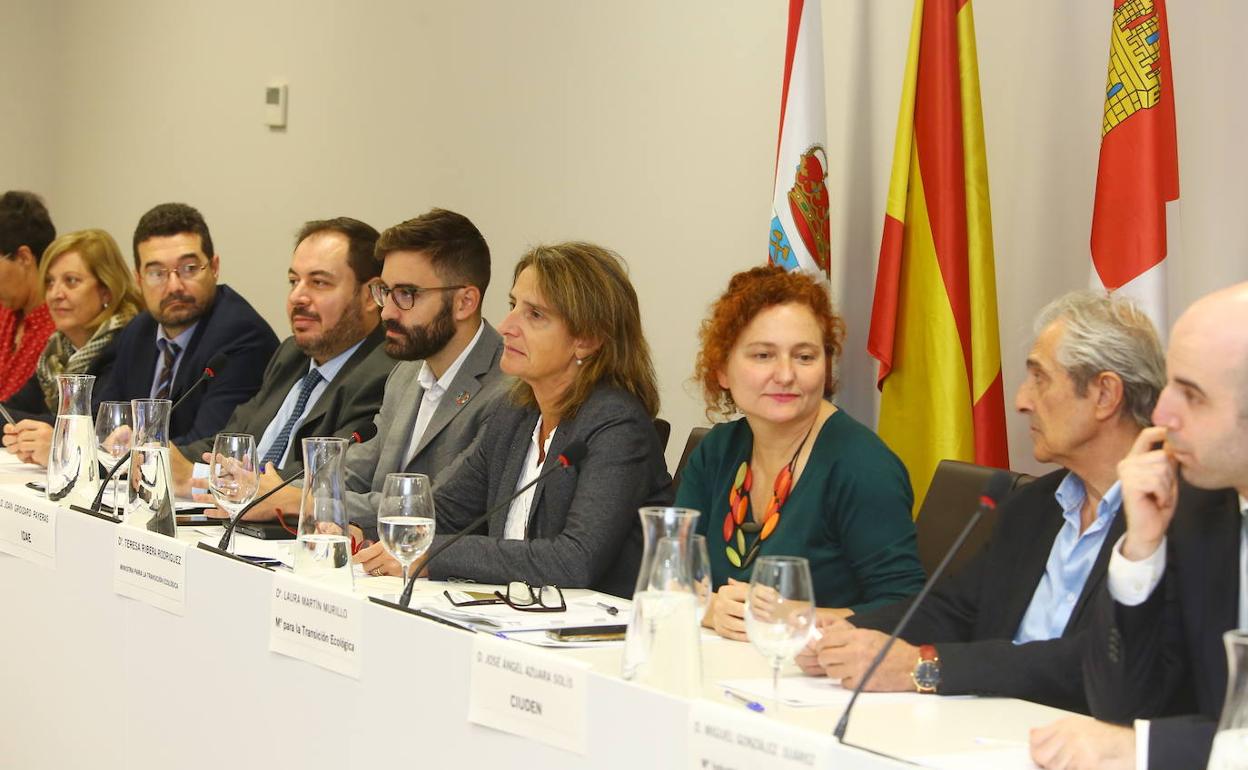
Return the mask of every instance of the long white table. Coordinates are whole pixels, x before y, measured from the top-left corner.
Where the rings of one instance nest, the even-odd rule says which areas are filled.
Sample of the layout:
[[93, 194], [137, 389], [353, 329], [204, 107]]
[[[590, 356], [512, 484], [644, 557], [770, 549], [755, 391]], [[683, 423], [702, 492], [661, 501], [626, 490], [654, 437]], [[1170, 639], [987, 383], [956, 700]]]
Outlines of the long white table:
[[[587, 684], [587, 757], [466, 721], [473, 634], [365, 601], [363, 613], [364, 670], [359, 681], [268, 651], [272, 573], [200, 549], [187, 550], [185, 615], [173, 615], [113, 593], [113, 572], [117, 525], [65, 509], [57, 518], [55, 569], [0, 554], [0, 768], [201, 768], [278, 766], [292, 768], [464, 767], [595, 768], [688, 767], [690, 703], [619, 679], [619, 648], [555, 652], [592, 665]], [[1029, 703], [1003, 699], [946, 699], [933, 696], [888, 702], [861, 701], [850, 726], [850, 740], [880, 751], [910, 758], [987, 751], [1026, 741], [1028, 728], [1051, 721], [1063, 712]], [[764, 661], [749, 645], [719, 640], [703, 644], [705, 697], [725, 703], [717, 680], [768, 675]], [[837, 709], [787, 709], [758, 719], [781, 719], [827, 735], [840, 713]], [[904, 763], [839, 744], [833, 750], [837, 769], [905, 767]], [[6, 468], [0, 500], [32, 497]], [[360, 591], [380, 583], [361, 579]]]

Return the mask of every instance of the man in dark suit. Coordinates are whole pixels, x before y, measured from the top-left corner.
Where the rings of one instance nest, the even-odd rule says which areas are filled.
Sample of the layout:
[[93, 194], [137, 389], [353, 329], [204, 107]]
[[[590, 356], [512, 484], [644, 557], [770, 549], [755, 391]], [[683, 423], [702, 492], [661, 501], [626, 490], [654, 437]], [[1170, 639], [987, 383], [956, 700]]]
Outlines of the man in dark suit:
[[133, 237], [136, 276], [148, 310], [136, 316], [116, 338], [117, 359], [112, 375], [100, 399], [126, 401], [138, 398], [166, 398], [177, 402], [201, 375], [208, 360], [219, 352], [228, 356], [218, 375], [191, 394], [170, 416], [170, 437], [179, 446], [217, 433], [237, 407], [255, 394], [261, 384], [262, 373], [278, 342], [272, 330], [247, 301], [226, 285], [217, 285], [220, 262], [205, 221], [197, 210], [179, 202], [158, 205], [141, 217]]
[[[261, 494], [304, 468], [300, 440], [307, 436], [349, 436], [371, 422], [381, 405], [384, 383], [395, 363], [383, 350], [378, 308], [371, 297], [370, 284], [381, 275], [373, 255], [378, 233], [374, 228], [356, 219], [343, 217], [308, 222], [300, 229], [288, 274], [290, 288], [286, 307], [292, 331], [268, 363], [259, 393], [237, 408], [221, 432], [252, 434], [256, 439], [256, 453], [267, 467], [261, 483]], [[192, 477], [206, 478], [209, 467], [198, 460], [214, 446], [212, 436], [178, 447], [181, 451], [172, 455], [175, 484], [180, 494], [187, 494], [192, 486], [203, 488], [205, 481], [192, 485]]]
[[1089, 700], [1094, 716], [1115, 721], [1138, 720], [1130, 727], [1083, 719], [1066, 719], [1032, 732], [1032, 757], [1042, 767], [1080, 768], [1105, 767], [1165, 769], [1205, 767], [1228, 681], [1222, 633], [1248, 626], [1248, 527], [1245, 523], [1248, 492], [1248, 282], [1198, 299], [1180, 318], [1173, 329], [1167, 357], [1167, 382], [1152, 416], [1157, 427], [1143, 431], [1120, 466], [1127, 531], [1113, 549], [1106, 589], [1099, 598], [1095, 625], [1084, 656]]
[[[481, 302], [490, 279], [490, 253], [484, 238], [470, 220], [454, 212], [437, 209], [388, 229], [379, 238], [375, 252], [382, 278], [372, 285], [373, 298], [380, 310], [386, 355], [399, 361], [386, 381], [382, 405], [374, 421], [379, 432], [369, 441], [349, 448], [346, 457], [348, 514], [357, 540], [375, 535], [376, 517], [386, 476], [393, 472], [423, 473], [436, 480], [454, 472], [459, 461], [481, 436], [483, 428], [506, 389], [499, 365], [502, 349], [501, 336], [481, 317]], [[286, 514], [299, 510], [299, 489], [291, 485], [248, 513], [247, 519], [272, 519], [278, 510]]]
[[[1080, 291], [1057, 299], [1042, 311], [1036, 323], [1038, 335], [1026, 361], [1027, 375], [1016, 396], [1016, 408], [1029, 418], [1035, 459], [1063, 467], [1014, 492], [1001, 503], [998, 522], [989, 542], [962, 571], [939, 582], [867, 685], [867, 690], [996, 695], [1022, 698], [1069, 709], [1087, 711], [1080, 675], [1081, 644], [1091, 621], [1090, 599], [1103, 582], [1111, 544], [1122, 530], [1117, 465], [1148, 420], [1165, 377], [1162, 350], [1150, 320], [1130, 302]], [[840, 678], [845, 687], [854, 687], [909, 605], [903, 602], [858, 615], [825, 628], [822, 639], [798, 660], [806, 671]]]

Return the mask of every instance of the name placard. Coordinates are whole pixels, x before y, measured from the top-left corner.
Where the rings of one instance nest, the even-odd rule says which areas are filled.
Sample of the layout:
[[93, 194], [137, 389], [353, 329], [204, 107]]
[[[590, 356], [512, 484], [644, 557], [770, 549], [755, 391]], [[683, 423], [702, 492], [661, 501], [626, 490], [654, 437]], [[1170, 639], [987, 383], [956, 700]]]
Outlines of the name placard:
[[296, 658], [358, 680], [362, 670], [362, 637], [364, 602], [355, 596], [301, 579], [289, 573], [275, 572], [271, 605], [269, 650]]
[[756, 714], [739, 705], [728, 706], [704, 700], [694, 700], [690, 706], [688, 768], [702, 770], [805, 770], [831, 766], [834, 738], [829, 734], [821, 734], [781, 722], [764, 714]]
[[474, 639], [469, 700], [469, 721], [581, 754], [586, 754], [586, 666], [576, 661], [568, 661], [524, 644], [478, 633]]
[[117, 594], [129, 597], [174, 614], [183, 615], [185, 611], [186, 550], [188, 544], [144, 528], [117, 526], [114, 566], [114, 589]]
[[59, 508], [55, 503], [27, 496], [6, 495], [0, 502], [0, 551], [49, 567], [56, 567], [56, 521]]

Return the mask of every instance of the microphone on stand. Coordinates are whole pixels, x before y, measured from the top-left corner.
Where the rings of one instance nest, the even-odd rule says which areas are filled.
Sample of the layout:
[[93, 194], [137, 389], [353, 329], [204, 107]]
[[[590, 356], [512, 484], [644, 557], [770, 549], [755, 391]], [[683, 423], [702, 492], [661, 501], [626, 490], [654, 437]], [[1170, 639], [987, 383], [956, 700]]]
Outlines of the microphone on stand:
[[[227, 553], [230, 540], [238, 524], [243, 518], [245, 514], [274, 494], [297, 480], [301, 479], [305, 476], [306, 466], [286, 480], [283, 480], [280, 484], [251, 502], [230, 519], [225, 528], [216, 550]], [[352, 433], [350, 439], [352, 443], [363, 443], [374, 437], [377, 432], [377, 427], [374, 423], [370, 423]]]
[[199, 377], [170, 408], [171, 414], [196, 390], [206, 382], [216, 377], [223, 368], [227, 362], [227, 355], [223, 352], [219, 352], [209, 359]]
[[995, 509], [999, 499], [1009, 492], [1013, 479], [1007, 471], [998, 470], [988, 479], [975, 511], [904, 614], [888, 639], [877, 654], [855, 688], [847, 705], [834, 730], [834, 735], [841, 743], [845, 743], [844, 737], [850, 715], [857, 699], [897, 639], [907, 626], [919, 606], [930, 592], [935, 582], [943, 573], [955, 554], [959, 551], [971, 532], [986, 512]]
[[[216, 377], [219, 372], [224, 368], [228, 358], [225, 353], [219, 352], [210, 358], [200, 376], [169, 409], [171, 415], [186, 399], [193, 392], [206, 382]], [[103, 479], [89, 509], [84, 511], [93, 514], [99, 514], [102, 508], [102, 500], [109, 483], [120, 469], [130, 457], [131, 451], [129, 450], [111, 467]], [[120, 520], [116, 507], [117, 501], [114, 501], [114, 520]], [[81, 511], [85, 510], [77, 506], [70, 507]]]
[[474, 520], [436, 548], [431, 549], [423, 558], [414, 564], [410, 571], [410, 577], [399, 599], [399, 606], [405, 608], [409, 606], [415, 582], [420, 573], [433, 559], [462, 538], [490, 519], [493, 515], [509, 507], [513, 501], [533, 486], [560, 470], [574, 467], [583, 460], [588, 451], [588, 447], [582, 439], [574, 439], [557, 458], [558, 464], [544, 471], [531, 481], [516, 491], [505, 500]]

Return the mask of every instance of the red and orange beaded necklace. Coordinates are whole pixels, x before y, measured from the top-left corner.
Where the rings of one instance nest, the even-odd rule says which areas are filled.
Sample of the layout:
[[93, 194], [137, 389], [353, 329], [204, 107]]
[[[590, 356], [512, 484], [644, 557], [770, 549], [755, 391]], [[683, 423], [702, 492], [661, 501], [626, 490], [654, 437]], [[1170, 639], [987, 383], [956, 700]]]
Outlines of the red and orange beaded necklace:
[[[724, 519], [723, 530], [727, 559], [736, 568], [748, 567], [757, 555], [763, 541], [773, 534], [779, 523], [781, 510], [788, 498], [792, 488], [794, 473], [798, 458], [814, 429], [813, 423], [789, 462], [777, 475], [773, 483], [772, 494], [761, 523], [746, 519], [750, 504], [749, 494], [753, 480], [749, 457], [741, 463], [735, 476], [729, 498], [729, 510]], [[747, 534], [757, 535], [747, 552]]]

